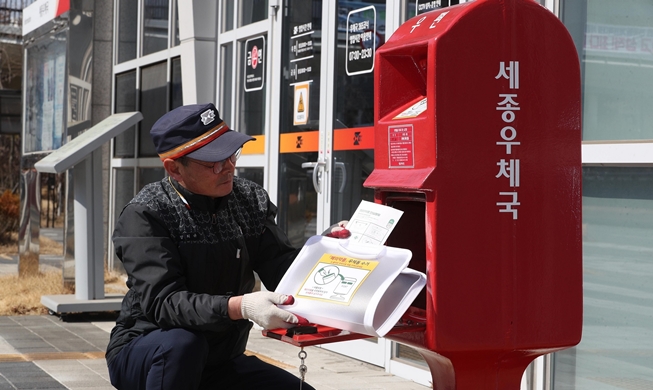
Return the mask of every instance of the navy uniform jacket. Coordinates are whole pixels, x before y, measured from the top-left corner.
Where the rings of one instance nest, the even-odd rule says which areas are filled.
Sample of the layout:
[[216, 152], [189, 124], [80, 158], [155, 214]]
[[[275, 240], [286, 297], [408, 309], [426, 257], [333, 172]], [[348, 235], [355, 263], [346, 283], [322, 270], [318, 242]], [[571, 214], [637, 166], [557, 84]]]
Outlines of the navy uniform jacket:
[[[123, 346], [138, 335], [157, 329], [184, 328], [202, 331], [208, 340], [210, 349], [207, 365], [219, 364], [244, 352], [251, 324], [248, 320], [231, 320], [228, 316], [228, 297], [251, 292], [255, 283], [254, 270], [268, 289], [273, 291], [298, 252], [290, 244], [286, 236], [275, 223], [277, 207], [270, 202], [267, 192], [257, 184], [234, 176], [233, 192], [222, 198], [213, 198], [194, 194], [186, 190], [173, 180], [166, 177], [162, 181], [146, 185], [122, 211], [113, 234], [115, 249], [126, 270], [128, 291], [122, 303], [121, 313], [111, 334], [106, 356], [109, 363]], [[190, 206], [189, 210], [176, 191], [182, 194]]]

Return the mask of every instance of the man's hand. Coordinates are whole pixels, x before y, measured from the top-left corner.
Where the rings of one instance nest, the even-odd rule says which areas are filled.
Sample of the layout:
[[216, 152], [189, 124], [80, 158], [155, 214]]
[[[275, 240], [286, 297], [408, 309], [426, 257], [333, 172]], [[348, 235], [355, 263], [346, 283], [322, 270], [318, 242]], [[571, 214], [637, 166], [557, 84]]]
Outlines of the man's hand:
[[351, 232], [345, 228], [348, 222], [347, 220], [343, 220], [338, 223], [331, 226], [321, 234], [324, 236], [336, 238], [347, 238], [351, 236]]
[[304, 318], [300, 318], [289, 312], [279, 308], [275, 305], [288, 305], [294, 303], [294, 297], [269, 291], [259, 291], [243, 295], [240, 307], [242, 317], [253, 321], [265, 329], [271, 329], [282, 328], [287, 329], [292, 327], [301, 322], [307, 322]]

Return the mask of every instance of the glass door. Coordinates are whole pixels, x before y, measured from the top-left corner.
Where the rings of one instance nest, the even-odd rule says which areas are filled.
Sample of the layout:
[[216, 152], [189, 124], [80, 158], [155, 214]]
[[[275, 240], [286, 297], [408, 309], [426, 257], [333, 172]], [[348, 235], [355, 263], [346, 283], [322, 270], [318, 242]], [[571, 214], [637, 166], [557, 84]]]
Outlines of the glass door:
[[[329, 220], [335, 222], [350, 218], [362, 200], [374, 202], [374, 190], [362, 187], [364, 182], [374, 167], [374, 57], [376, 49], [385, 42], [386, 22], [386, 8], [385, 1], [354, 1], [338, 0], [336, 6], [335, 53], [333, 67], [333, 79], [332, 136], [331, 170]], [[357, 358], [379, 366], [385, 366], [386, 354], [386, 339], [369, 338], [361, 340], [326, 345], [325, 348]]]
[[273, 89], [271, 85], [271, 46], [269, 34], [271, 23], [268, 2], [257, 0], [229, 1], [219, 2], [218, 44], [217, 63], [220, 70], [217, 74], [217, 95], [216, 104], [223, 120], [233, 129], [251, 136], [256, 140], [245, 144], [236, 171], [237, 175], [248, 179], [267, 188], [268, 184], [266, 172], [268, 166], [265, 152], [270, 130], [269, 111], [269, 91]]
[[[374, 84], [373, 75], [375, 50], [385, 42], [386, 0], [366, 1], [314, 1], [288, 0], [283, 5], [282, 41], [279, 155], [278, 160], [278, 189], [279, 223], [295, 246], [302, 246], [308, 238], [321, 232], [333, 223], [350, 218], [361, 200], [373, 201], [373, 190], [364, 188], [363, 183], [373, 168], [374, 124]], [[385, 340], [367, 339], [326, 345], [324, 347], [373, 364], [385, 366]]]
[[284, 2], [281, 12], [283, 16], [281, 39], [282, 55], [279, 74], [281, 74], [279, 112], [278, 190], [277, 203], [279, 208], [278, 223], [287, 233], [292, 244], [297, 247], [301, 246], [324, 225], [323, 221], [318, 222], [318, 198], [322, 198], [323, 172], [320, 168], [325, 164], [324, 153], [319, 153], [321, 136], [320, 127], [324, 128], [321, 119], [322, 66], [323, 36], [323, 6], [321, 1], [288, 0]]

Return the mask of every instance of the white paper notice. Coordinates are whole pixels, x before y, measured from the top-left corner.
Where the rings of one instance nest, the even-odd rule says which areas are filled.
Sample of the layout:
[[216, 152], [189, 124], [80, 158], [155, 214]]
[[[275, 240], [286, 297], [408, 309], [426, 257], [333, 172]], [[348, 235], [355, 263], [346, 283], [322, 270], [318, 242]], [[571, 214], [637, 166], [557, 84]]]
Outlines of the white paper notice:
[[403, 211], [379, 204], [362, 200], [360, 204], [347, 225], [347, 229], [351, 232], [350, 240], [364, 244], [370, 244], [383, 245], [403, 214]]

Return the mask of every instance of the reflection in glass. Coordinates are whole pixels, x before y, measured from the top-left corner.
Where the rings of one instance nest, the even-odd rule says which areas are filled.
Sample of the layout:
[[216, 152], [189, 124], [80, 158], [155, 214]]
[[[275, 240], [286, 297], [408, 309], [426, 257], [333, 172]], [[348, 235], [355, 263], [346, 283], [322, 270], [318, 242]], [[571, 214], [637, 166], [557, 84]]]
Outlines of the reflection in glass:
[[283, 178], [280, 184], [278, 204], [280, 212], [278, 217], [280, 225], [286, 232], [292, 245], [302, 247], [306, 240], [317, 233], [317, 195], [312, 182], [313, 169], [302, 168], [302, 163], [306, 162], [317, 161], [318, 153], [288, 153], [279, 155], [280, 161], [279, 177]]
[[170, 108], [171, 110], [180, 106], [183, 105], [182, 82], [181, 65], [181, 61], [179, 57], [171, 59], [171, 66], [172, 70], [171, 81], [171, 97]]
[[267, 19], [268, 15], [268, 0], [239, 0], [239, 27], [240, 27], [263, 20]]
[[[336, 54], [336, 67], [335, 74], [336, 84], [335, 95], [334, 130], [348, 128], [369, 128], [358, 133], [358, 137], [370, 137], [374, 123], [374, 83], [373, 62], [362, 59], [352, 61], [351, 53], [375, 53], [376, 49], [385, 43], [385, 2], [369, 1], [360, 1], [354, 2], [342, 0], [338, 2], [338, 44]], [[357, 141], [353, 136], [348, 147], [352, 150], [335, 150], [333, 158], [332, 203], [330, 219], [332, 223], [349, 218], [362, 200], [373, 201], [373, 190], [363, 187], [364, 182], [372, 171], [374, 166], [374, 149], [356, 150]], [[349, 35], [358, 34], [360, 40], [353, 44], [345, 38]], [[368, 26], [363, 30], [357, 30], [352, 26]]]
[[166, 73], [167, 75], [166, 63], [162, 62], [151, 66], [142, 68], [141, 79], [141, 99], [140, 97], [141, 107], [140, 111], [143, 115], [143, 119], [140, 123], [139, 144], [139, 157], [154, 157], [158, 156], [149, 133], [152, 126], [160, 117], [168, 111], [167, 106], [166, 90], [167, 80]]
[[119, 64], [120, 63], [137, 58], [136, 57], [137, 49], [137, 35], [138, 1], [132, 0], [119, 0], [118, 21], [118, 51], [117, 55]]
[[422, 367], [428, 370], [428, 366], [426, 362], [416, 349], [406, 345], [396, 343], [394, 344], [395, 350], [394, 358], [395, 357], [402, 360], [407, 361]]
[[[131, 71], [116, 75], [115, 88], [115, 112], [118, 113], [136, 111], [136, 71]], [[115, 137], [114, 142], [114, 157], [130, 158], [135, 156], [135, 142], [134, 133], [136, 126], [134, 125], [124, 132]]]
[[256, 183], [261, 186], [265, 185], [264, 184], [264, 168], [236, 168], [236, 175], [242, 178], [244, 178]]
[[172, 46], [177, 46], [180, 44], [179, 27], [179, 13], [178, 9], [179, 5], [179, 1], [175, 1], [174, 6], [175, 6], [174, 15], [174, 29]]
[[23, 139], [23, 153], [28, 153], [55, 150], [61, 146], [67, 117], [64, 112], [64, 108], [66, 73], [66, 47], [67, 31], [62, 31], [55, 35], [48, 35], [26, 47], [25, 110], [25, 127]]
[[222, 80], [221, 84], [222, 86], [220, 93], [220, 101], [218, 105], [221, 117], [227, 125], [232, 126], [232, 100], [233, 76], [234, 72], [233, 67], [233, 44], [231, 43], [226, 44], [221, 47], [222, 53], [222, 64], [221, 69], [225, 69], [220, 76]]
[[374, 202], [374, 190], [362, 187], [364, 182], [374, 169], [374, 162], [373, 157], [374, 153], [372, 149], [365, 150], [335, 151], [333, 157], [332, 190], [331, 222], [335, 223], [342, 220], [346, 220], [351, 217], [362, 200]]
[[[281, 84], [281, 119], [280, 130], [282, 136], [302, 132], [317, 132], [319, 119], [320, 69], [321, 53], [322, 1], [289, 0], [286, 5], [283, 24], [283, 44], [282, 53], [283, 78]], [[312, 182], [313, 168], [302, 168], [302, 163], [315, 162], [318, 158], [317, 149], [306, 150], [307, 145], [301, 142], [303, 134], [293, 135], [285, 140], [291, 144], [282, 147], [285, 151], [279, 155], [279, 191], [278, 196], [279, 210], [278, 221], [281, 228], [286, 231], [292, 244], [298, 247], [302, 246], [309, 237], [317, 234], [317, 195]], [[304, 107], [302, 120], [298, 122], [295, 113], [296, 92], [298, 88], [309, 89], [308, 103]], [[298, 47], [302, 45], [302, 50], [291, 50], [291, 47]]]
[[144, 186], [150, 183], [157, 182], [164, 178], [166, 174], [165, 168], [138, 168], [138, 185], [137, 192], [141, 190]]
[[[127, 203], [132, 199], [135, 194], [134, 187], [134, 168], [122, 168], [114, 170], [114, 178], [115, 182], [113, 187], [114, 195], [113, 221], [114, 219], [113, 227], [115, 225], [122, 210]], [[124, 269], [121, 262], [114, 252], [113, 266], [114, 270], [119, 271], [125, 270]]]
[[229, 31], [233, 29], [234, 3], [233, 1], [222, 1], [222, 13], [221, 11], [222, 19], [222, 32]]
[[142, 55], [150, 54], [159, 51], [164, 50], [168, 48], [168, 30], [169, 8], [169, 0], [144, 0], [143, 17], [143, 42]]
[[653, 103], [653, 24], [653, 1], [625, 0], [617, 2], [606, 0], [586, 1], [564, 1], [562, 18], [572, 35], [577, 46], [583, 75], [583, 140], [620, 140], [649, 139], [653, 138], [653, 112], [650, 108]]
[[583, 338], [577, 347], [555, 353], [555, 390], [585, 390], [627, 388], [648, 389], [653, 387], [653, 265], [653, 168], [584, 167], [583, 172], [583, 217], [584, 311]]

